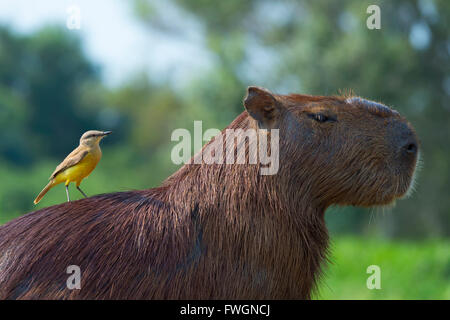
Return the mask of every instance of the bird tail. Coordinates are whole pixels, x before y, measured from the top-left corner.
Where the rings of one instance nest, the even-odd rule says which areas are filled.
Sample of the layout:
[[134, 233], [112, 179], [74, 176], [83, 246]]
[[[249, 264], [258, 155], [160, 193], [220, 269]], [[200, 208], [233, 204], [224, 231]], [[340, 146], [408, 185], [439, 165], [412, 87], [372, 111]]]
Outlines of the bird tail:
[[39, 194], [34, 201], [34, 204], [40, 203], [39, 202], [44, 196], [54, 185], [54, 180], [51, 180], [44, 188]]

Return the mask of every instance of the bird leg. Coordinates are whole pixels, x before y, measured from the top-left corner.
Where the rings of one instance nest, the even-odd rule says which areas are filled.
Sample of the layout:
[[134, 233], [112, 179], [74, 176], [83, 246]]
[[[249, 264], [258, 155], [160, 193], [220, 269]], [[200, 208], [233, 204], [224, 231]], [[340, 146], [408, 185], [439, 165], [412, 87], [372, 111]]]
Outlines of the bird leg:
[[87, 198], [87, 195], [83, 192], [79, 186], [77, 186], [77, 189], [82, 193], [85, 198]]
[[67, 198], [67, 202], [70, 202], [70, 198], [69, 193], [68, 185], [66, 185], [66, 192]]

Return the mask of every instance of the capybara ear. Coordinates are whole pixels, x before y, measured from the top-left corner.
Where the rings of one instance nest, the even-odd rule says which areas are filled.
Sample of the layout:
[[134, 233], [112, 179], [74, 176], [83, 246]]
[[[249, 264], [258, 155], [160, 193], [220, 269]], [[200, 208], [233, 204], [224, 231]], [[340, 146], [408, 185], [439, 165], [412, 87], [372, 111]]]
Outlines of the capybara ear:
[[279, 107], [279, 103], [276, 98], [271, 92], [264, 88], [254, 86], [250, 86], [247, 90], [247, 94], [245, 98], [243, 103], [246, 109], [250, 116], [258, 122], [258, 126], [263, 129], [268, 129], [275, 128], [277, 125], [280, 112]]

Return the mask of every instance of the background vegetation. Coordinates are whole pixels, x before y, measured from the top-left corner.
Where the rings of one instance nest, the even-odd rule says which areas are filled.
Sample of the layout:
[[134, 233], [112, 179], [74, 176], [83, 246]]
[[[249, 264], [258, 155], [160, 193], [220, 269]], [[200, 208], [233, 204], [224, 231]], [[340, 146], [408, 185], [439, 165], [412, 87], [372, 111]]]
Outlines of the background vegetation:
[[[316, 298], [431, 298], [450, 299], [450, 196], [450, 107], [449, 103], [450, 89], [450, 4], [447, 0], [351, 1], [223, 1], [181, 0], [161, 1], [137, 0], [129, 3], [138, 21], [151, 32], [179, 41], [200, 43], [207, 54], [209, 67], [194, 74], [188, 84], [180, 86], [176, 77], [169, 74], [162, 78], [147, 72], [135, 74], [119, 86], [112, 88], [103, 83], [101, 69], [84, 55], [82, 39], [62, 25], [51, 25], [29, 34], [20, 34], [0, 23], [0, 224], [27, 212], [65, 201], [64, 188], [53, 188], [36, 208], [32, 202], [54, 168], [76, 145], [82, 132], [93, 128], [115, 131], [103, 142], [104, 157], [95, 172], [82, 183], [87, 194], [154, 187], [177, 168], [170, 162], [170, 133], [176, 128], [193, 128], [193, 120], [203, 120], [203, 128], [223, 128], [243, 110], [241, 101], [247, 85], [260, 85], [280, 93], [337, 94], [341, 90], [351, 89], [357, 94], [392, 106], [406, 116], [416, 128], [421, 141], [423, 167], [417, 179], [417, 190], [410, 199], [398, 202], [394, 209], [330, 208], [325, 216], [334, 239], [333, 260]], [[365, 285], [367, 265], [378, 264], [383, 270], [382, 290], [368, 290]], [[375, 3], [381, 7], [381, 30], [370, 30], [366, 27], [367, 7]], [[176, 14], [167, 14], [167, 2]], [[81, 196], [72, 189], [73, 200]], [[192, 56], [192, 61], [206, 58]]]

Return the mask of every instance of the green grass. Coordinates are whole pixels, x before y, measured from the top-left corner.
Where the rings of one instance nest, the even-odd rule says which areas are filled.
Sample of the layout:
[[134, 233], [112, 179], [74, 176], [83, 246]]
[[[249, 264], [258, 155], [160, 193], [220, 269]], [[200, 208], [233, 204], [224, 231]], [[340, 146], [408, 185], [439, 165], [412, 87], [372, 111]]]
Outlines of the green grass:
[[[332, 240], [330, 260], [333, 262], [326, 268], [324, 277], [320, 282], [317, 292], [314, 296], [315, 299], [450, 299], [450, 240], [431, 240], [419, 242], [407, 242], [391, 241], [383, 239], [368, 239], [353, 237], [341, 237]], [[366, 273], [367, 267], [371, 265], [378, 265], [381, 270], [381, 289], [368, 289], [366, 285], [367, 278], [372, 275]]]

